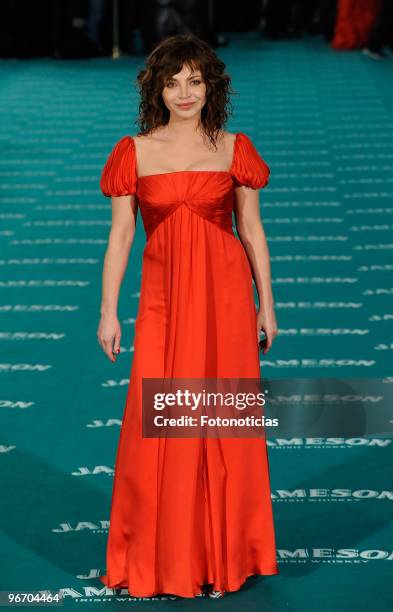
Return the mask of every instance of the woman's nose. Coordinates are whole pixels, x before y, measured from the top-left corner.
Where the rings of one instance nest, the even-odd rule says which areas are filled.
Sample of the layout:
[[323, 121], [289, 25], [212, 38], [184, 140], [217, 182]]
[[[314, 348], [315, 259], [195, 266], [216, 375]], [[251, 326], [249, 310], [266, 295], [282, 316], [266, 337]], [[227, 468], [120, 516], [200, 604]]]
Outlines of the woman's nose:
[[189, 92], [187, 84], [186, 86], [181, 86], [180, 89], [180, 98], [188, 98], [189, 96]]

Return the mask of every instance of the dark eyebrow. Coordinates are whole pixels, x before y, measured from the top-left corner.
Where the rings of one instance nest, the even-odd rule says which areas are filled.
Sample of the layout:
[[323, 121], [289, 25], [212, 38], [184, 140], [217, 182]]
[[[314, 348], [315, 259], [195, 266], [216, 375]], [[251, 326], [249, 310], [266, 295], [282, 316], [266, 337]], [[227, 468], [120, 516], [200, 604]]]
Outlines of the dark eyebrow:
[[[195, 77], [196, 76], [202, 76], [200, 72], [196, 73], [195, 73], [189, 76], [187, 80]], [[174, 77], [170, 77], [166, 80], [178, 80]]]

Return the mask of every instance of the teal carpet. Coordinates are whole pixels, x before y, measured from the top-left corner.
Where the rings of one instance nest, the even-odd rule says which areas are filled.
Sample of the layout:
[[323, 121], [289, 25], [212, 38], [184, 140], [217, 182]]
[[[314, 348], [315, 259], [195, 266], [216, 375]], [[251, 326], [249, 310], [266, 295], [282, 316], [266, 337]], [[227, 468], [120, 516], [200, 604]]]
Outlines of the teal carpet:
[[[105, 572], [105, 553], [115, 453], [133, 353], [134, 320], [137, 312], [144, 233], [140, 215], [135, 242], [122, 288], [119, 309], [123, 335], [118, 363], [112, 365], [99, 348], [96, 337], [99, 318], [102, 263], [111, 220], [110, 201], [100, 194], [98, 182], [102, 166], [114, 143], [124, 134], [135, 134], [138, 99], [133, 83], [143, 57], [81, 61], [5, 61], [0, 62], [2, 115], [1, 199], [1, 411], [0, 461], [2, 478], [0, 591], [63, 590], [64, 606], [86, 609], [200, 609], [203, 605], [229, 610], [315, 611], [384, 610], [391, 606], [392, 552], [392, 438], [365, 437], [269, 439], [269, 453], [280, 575], [250, 579], [240, 592], [226, 595], [222, 600], [130, 601], [122, 604], [93, 577]], [[334, 52], [322, 40], [263, 42], [253, 34], [234, 37], [229, 47], [219, 51], [233, 77], [235, 111], [227, 129], [248, 133], [271, 168], [271, 181], [261, 193], [261, 212], [271, 251], [274, 296], [280, 335], [261, 363], [263, 376], [273, 378], [368, 378], [389, 381], [392, 371], [392, 278], [393, 116], [392, 59], [377, 63], [357, 52]]]

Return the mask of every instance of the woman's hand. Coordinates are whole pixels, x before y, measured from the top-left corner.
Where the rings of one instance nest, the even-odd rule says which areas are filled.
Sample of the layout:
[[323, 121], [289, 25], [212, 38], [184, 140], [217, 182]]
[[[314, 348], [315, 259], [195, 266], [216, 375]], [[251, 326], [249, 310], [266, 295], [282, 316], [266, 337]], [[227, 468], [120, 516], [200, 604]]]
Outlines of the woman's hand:
[[114, 354], [120, 353], [121, 328], [118, 320], [116, 316], [101, 315], [101, 317], [97, 333], [98, 341], [105, 353], [112, 362], [116, 362], [116, 358]]
[[259, 309], [257, 313], [257, 336], [258, 348], [259, 346], [260, 336], [260, 332], [263, 331], [266, 337], [266, 346], [263, 350], [263, 354], [266, 354], [270, 349], [272, 345], [273, 341], [278, 334], [276, 319], [273, 304], [269, 307], [264, 309]]

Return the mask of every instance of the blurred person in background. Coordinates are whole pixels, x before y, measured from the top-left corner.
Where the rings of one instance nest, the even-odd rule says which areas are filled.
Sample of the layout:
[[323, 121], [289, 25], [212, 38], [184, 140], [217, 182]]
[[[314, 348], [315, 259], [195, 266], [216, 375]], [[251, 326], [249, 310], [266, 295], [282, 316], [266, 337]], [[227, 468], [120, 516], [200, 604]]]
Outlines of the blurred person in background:
[[165, 37], [174, 35], [191, 33], [214, 45], [218, 44], [219, 38], [217, 33], [218, 27], [216, 19], [217, 9], [213, 0], [147, 0], [141, 7], [141, 31], [144, 50], [147, 54]]
[[88, 2], [85, 0], [69, 0], [67, 3], [62, 0], [50, 0], [50, 10], [51, 30], [50, 34], [52, 51], [52, 55], [56, 58], [60, 59], [67, 58], [84, 58], [94, 54], [95, 43], [89, 39], [88, 32], [89, 14], [94, 7], [92, 18], [90, 22], [90, 32], [94, 31], [97, 36], [99, 25], [97, 21], [97, 17], [102, 9], [99, 0]]
[[312, 32], [318, 7], [318, 0], [264, 0], [263, 7], [263, 11], [265, 22], [264, 35], [269, 38], [279, 38], [298, 37]]
[[317, 15], [316, 19], [318, 26], [316, 33], [321, 33], [327, 42], [333, 39], [337, 14], [337, 0], [319, 0], [317, 10]]
[[338, 0], [337, 7], [337, 14], [334, 35], [331, 45], [334, 49], [360, 49], [366, 44], [380, 9], [380, 0]]
[[87, 36], [91, 46], [91, 55], [104, 55], [105, 51], [102, 38], [102, 33], [103, 19], [104, 19], [107, 0], [88, 0], [87, 30]]
[[363, 53], [375, 60], [385, 59], [388, 57], [384, 49], [385, 46], [389, 46], [391, 51], [393, 47], [393, 0], [380, 0], [380, 8], [371, 30], [365, 46], [363, 49]]
[[[53, 57], [62, 58], [81, 58], [105, 56], [111, 55], [114, 41], [113, 33], [114, 27], [114, 6], [115, 0], [70, 0], [66, 3], [62, 0], [51, 0], [52, 34]], [[135, 3], [128, 0], [116, 0], [118, 9], [118, 17], [117, 24], [119, 39], [120, 51], [125, 54], [134, 54], [133, 30], [135, 26]]]

